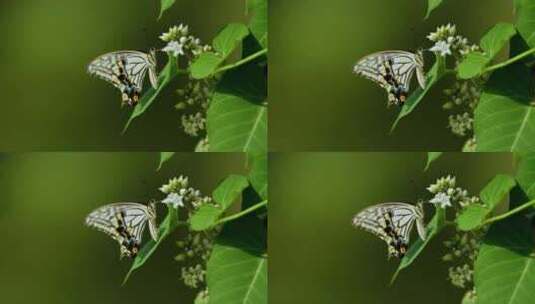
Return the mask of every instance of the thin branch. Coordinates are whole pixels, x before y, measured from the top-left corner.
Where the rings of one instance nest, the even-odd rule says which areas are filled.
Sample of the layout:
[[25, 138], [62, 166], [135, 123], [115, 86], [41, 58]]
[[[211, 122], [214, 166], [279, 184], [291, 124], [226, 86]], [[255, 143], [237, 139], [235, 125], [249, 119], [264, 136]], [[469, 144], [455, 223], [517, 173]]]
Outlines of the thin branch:
[[265, 200], [244, 210], [240, 212], [224, 218], [220, 219], [216, 224], [217, 225], [237, 219], [258, 209], [267, 205], [269, 201]]
[[244, 58], [239, 61], [235, 62], [235, 63], [224, 66], [215, 71], [214, 74], [215, 74], [228, 70], [232, 69], [247, 63], [259, 57], [268, 53], [268, 49], [267, 48], [262, 50], [248, 56], [249, 57]]
[[527, 203], [520, 206], [507, 212], [497, 216], [490, 218], [483, 222], [482, 226], [486, 225], [505, 219], [530, 207], [535, 206], [535, 200], [532, 200]]
[[509, 59], [509, 60], [500, 63], [495, 65], [491, 66], [484, 70], [484, 73], [486, 73], [502, 68], [511, 64], [528, 56], [535, 53], [535, 48], [533, 48], [518, 55]]

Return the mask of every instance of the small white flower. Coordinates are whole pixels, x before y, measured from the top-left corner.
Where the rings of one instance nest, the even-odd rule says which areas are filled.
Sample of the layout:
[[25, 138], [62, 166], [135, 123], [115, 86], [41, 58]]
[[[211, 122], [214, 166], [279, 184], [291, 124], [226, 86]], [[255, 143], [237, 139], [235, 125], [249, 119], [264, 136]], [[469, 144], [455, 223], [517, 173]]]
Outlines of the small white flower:
[[435, 43], [435, 45], [429, 50], [433, 52], [438, 53], [443, 57], [444, 57], [447, 55], [452, 55], [451, 49], [451, 45], [445, 41], [439, 41]]
[[438, 192], [429, 202], [429, 203], [437, 205], [441, 207], [442, 208], [451, 207], [452, 205], [450, 200], [450, 196], [442, 192]]
[[177, 57], [180, 55], [184, 55], [184, 45], [176, 41], [170, 41], [162, 50], [162, 51], [170, 53], [175, 57]]
[[176, 210], [179, 207], [184, 207], [183, 196], [180, 195], [174, 192], [169, 194], [168, 195], [162, 202], [164, 204], [169, 204], [173, 206]]

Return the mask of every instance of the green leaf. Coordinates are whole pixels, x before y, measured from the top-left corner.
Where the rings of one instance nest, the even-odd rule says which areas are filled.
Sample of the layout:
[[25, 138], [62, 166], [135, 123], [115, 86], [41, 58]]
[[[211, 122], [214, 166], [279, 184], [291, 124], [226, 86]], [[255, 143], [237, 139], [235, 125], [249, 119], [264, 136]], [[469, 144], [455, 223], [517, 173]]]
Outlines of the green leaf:
[[245, 25], [238, 23], [231, 23], [224, 27], [213, 40], [213, 45], [215, 52], [209, 52], [201, 54], [189, 67], [191, 75], [194, 79], [202, 79], [210, 76], [216, 73], [218, 68], [239, 45], [245, 37], [249, 36], [249, 30]]
[[217, 202], [219, 206], [211, 205], [204, 205], [192, 215], [189, 221], [191, 229], [195, 231], [202, 231], [211, 228], [216, 225], [218, 220], [225, 212], [241, 195], [245, 188], [249, 187], [249, 183], [246, 177], [239, 175], [230, 175], [213, 191], [212, 196], [215, 202]]
[[533, 234], [530, 222], [521, 217], [515, 217], [492, 225], [488, 233], [484, 239], [475, 264], [474, 279], [478, 297], [478, 304], [500, 304], [504, 303], [515, 304], [532, 303], [535, 296], [535, 260], [532, 255], [534, 249]]
[[263, 200], [267, 200], [268, 196], [268, 192], [267, 155], [266, 153], [261, 153], [259, 154], [249, 154], [248, 158], [250, 166], [249, 176], [249, 180], [251, 184], [255, 190], [260, 196]]
[[215, 202], [221, 205], [225, 210], [232, 205], [233, 202], [240, 196], [242, 192], [249, 184], [249, 183], [246, 177], [239, 175], [230, 175], [214, 190], [212, 196]]
[[462, 231], [468, 231], [473, 230], [480, 227], [483, 222], [491, 211], [487, 207], [480, 205], [470, 205], [462, 210], [461, 214], [456, 218], [456, 223], [458, 228]]
[[212, 205], [203, 205], [192, 215], [189, 221], [190, 227], [193, 231], [203, 231], [209, 229], [215, 225], [217, 221], [224, 212], [222, 209]]
[[158, 82], [159, 86], [156, 90], [152, 87], [145, 93], [136, 106], [125, 126], [123, 130], [123, 134], [127, 130], [132, 121], [136, 118], [142, 115], [151, 105], [162, 91], [179, 73], [177, 59], [173, 56], [168, 54], [168, 61], [166, 65], [160, 74]]
[[175, 152], [160, 152], [160, 159], [159, 164], [157, 170], [158, 171], [162, 168], [163, 164], [170, 160], [173, 156], [174, 156]]
[[258, 42], [263, 48], [267, 48], [268, 44], [268, 9], [267, 0], [247, 0], [248, 11], [252, 16], [252, 17], [249, 23], [249, 28], [251, 32]]
[[530, 92], [532, 78], [530, 69], [521, 64], [514, 64], [494, 72], [486, 85], [475, 112], [475, 121], [474, 125], [477, 142], [477, 151], [482, 152], [507, 151], [535, 151], [535, 113]]
[[229, 71], [225, 74], [217, 88], [207, 113], [207, 129], [211, 152], [243, 152], [264, 153], [267, 149], [267, 108], [266, 104], [267, 88], [267, 80], [263, 69], [255, 64], [249, 64]]
[[531, 0], [515, 0], [516, 27], [518, 31], [525, 41], [531, 48], [535, 48], [535, 35], [532, 34], [535, 33], [535, 1]]
[[512, 189], [516, 186], [516, 182], [514, 178], [510, 176], [506, 175], [496, 175], [485, 187], [480, 193], [480, 197], [485, 206], [493, 210], [500, 202], [502, 202]]
[[425, 89], [420, 88], [420, 87], [415, 90], [406, 101], [391, 128], [391, 132], [395, 129], [400, 120], [411, 113], [425, 96], [435, 83], [442, 78], [445, 74], [445, 65], [444, 58], [440, 56], [435, 55], [436, 60], [433, 66], [426, 76], [427, 84]]
[[[535, 153], [527, 153], [521, 156], [516, 175], [516, 178], [521, 188], [526, 195], [530, 199], [535, 199]], [[527, 200], [523, 200], [524, 202]]]
[[424, 171], [427, 171], [432, 163], [442, 156], [443, 152], [428, 152], [428, 156], [426, 165]]
[[251, 104], [246, 100], [233, 95], [221, 94], [216, 94], [208, 113], [208, 136], [210, 140], [210, 150], [214, 152], [251, 152], [266, 151], [267, 131], [267, 106]]
[[488, 58], [494, 58], [500, 51], [509, 41], [517, 32], [513, 24], [507, 23], [498, 23], [484, 35], [480, 42], [480, 46], [485, 53]]
[[189, 67], [191, 75], [194, 79], [202, 79], [206, 78], [211, 75], [213, 75], [224, 60], [224, 59], [211, 52], [207, 52], [201, 54]]
[[207, 283], [210, 294], [208, 303], [219, 304], [232, 304], [236, 303], [251, 304], [259, 304], [268, 303], [267, 259], [266, 252], [265, 232], [262, 222], [252, 217], [227, 224], [222, 233], [217, 239], [212, 253], [207, 265]]
[[473, 52], [468, 54], [458, 66], [457, 69], [457, 74], [460, 79], [469, 79], [473, 78], [482, 74], [484, 69], [489, 63], [492, 60], [480, 52]]
[[425, 19], [429, 18], [430, 15], [432, 11], [436, 9], [436, 8], [442, 4], [443, 0], [428, 0], [428, 5], [426, 14]]
[[160, 13], [158, 19], [160, 19], [163, 15], [163, 13], [167, 10], [172, 7], [176, 0], [161, 0], [161, 8]]
[[482, 201], [483, 205], [473, 205], [469, 206], [463, 210], [456, 220], [458, 228], [463, 231], [468, 231], [480, 228], [484, 221], [507, 196], [509, 193], [516, 185], [515, 179], [507, 175], [498, 175], [490, 181], [480, 193], [480, 197]]
[[232, 23], [225, 26], [218, 34], [213, 41], [213, 47], [222, 58], [228, 57], [237, 47], [241, 42], [249, 33], [248, 27], [243, 24], [239, 23]]
[[411, 245], [406, 254], [402, 259], [398, 267], [391, 280], [392, 285], [396, 279], [401, 271], [406, 268], [410, 266], [420, 254], [430, 241], [444, 228], [445, 224], [445, 209], [441, 208], [437, 208], [435, 214], [432, 219], [426, 227], [426, 231], [427, 235], [426, 240], [422, 240], [419, 238]]
[[123, 282], [123, 286], [125, 284], [134, 271], [138, 269], [143, 266], [150, 257], [155, 251], [160, 244], [179, 226], [179, 222], [178, 218], [177, 209], [173, 208], [172, 206], [168, 206], [168, 212], [166, 217], [159, 227], [159, 239], [155, 241], [151, 239], [143, 246], [137, 255], [129, 271], [125, 277]]
[[480, 45], [483, 51], [484, 52], [477, 52], [471, 53], [462, 61], [458, 67], [458, 76], [462, 79], [469, 79], [481, 75], [484, 71], [485, 67], [489, 64], [500, 51], [510, 40], [516, 33], [514, 25], [507, 23], [499, 23], [489, 30], [481, 40]]

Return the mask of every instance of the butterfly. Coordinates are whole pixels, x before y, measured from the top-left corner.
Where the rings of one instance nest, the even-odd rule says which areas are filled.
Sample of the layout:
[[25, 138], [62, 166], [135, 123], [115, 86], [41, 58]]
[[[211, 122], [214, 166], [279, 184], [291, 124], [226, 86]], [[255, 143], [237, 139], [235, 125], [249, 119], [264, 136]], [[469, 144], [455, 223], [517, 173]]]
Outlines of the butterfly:
[[394, 202], [380, 204], [369, 207], [356, 214], [353, 219], [353, 225], [372, 233], [387, 243], [388, 249], [388, 256], [393, 257], [402, 258], [407, 251], [411, 232], [415, 221], [419, 235], [422, 240], [426, 240], [426, 235], [425, 226], [423, 221], [424, 217], [421, 205], [416, 206], [405, 203]]
[[105, 54], [98, 57], [89, 64], [87, 69], [88, 73], [106, 81], [110, 83], [121, 91], [122, 99], [122, 103], [131, 106], [136, 105], [139, 101], [141, 92], [143, 88], [143, 81], [148, 70], [151, 84], [156, 89], [158, 85], [158, 76], [156, 70], [157, 66], [155, 52], [151, 50], [149, 54], [137, 51], [118, 51]]
[[124, 202], [111, 204], [100, 207], [93, 211], [86, 217], [85, 222], [87, 226], [94, 228], [105, 233], [118, 242], [120, 247], [121, 258], [125, 256], [133, 259], [139, 251], [145, 226], [148, 221], [151, 237], [156, 241], [158, 238], [158, 230], [156, 222], [156, 212], [155, 203], [149, 203], [149, 205], [145, 205], [137, 203]]
[[380, 86], [386, 90], [388, 95], [389, 104], [402, 105], [405, 103], [409, 92], [411, 79], [416, 70], [417, 77], [419, 84], [422, 88], [426, 88], [426, 80], [424, 70], [423, 54], [420, 52], [414, 53], [403, 51], [383, 51], [366, 56], [357, 62], [354, 68], [354, 73], [376, 82]]

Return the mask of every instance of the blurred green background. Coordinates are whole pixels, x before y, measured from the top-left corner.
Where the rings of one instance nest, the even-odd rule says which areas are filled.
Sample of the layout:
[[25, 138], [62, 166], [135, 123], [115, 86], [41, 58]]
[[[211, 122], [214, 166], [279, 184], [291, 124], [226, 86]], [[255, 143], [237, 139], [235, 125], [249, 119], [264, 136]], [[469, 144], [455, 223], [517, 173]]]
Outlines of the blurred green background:
[[[433, 46], [424, 38], [438, 26], [450, 22], [456, 24], [460, 33], [476, 44], [489, 27], [500, 21], [505, 22], [513, 20], [512, 0], [472, 0], [460, 1], [448, 0], [432, 14], [431, 19], [423, 20], [428, 0], [380, 0], [370, 1], [340, 0], [327, 3], [320, 0], [297, 1], [271, 0], [269, 4], [270, 16], [270, 68], [269, 91], [271, 103], [270, 108], [270, 150], [275, 151], [380, 151], [392, 150], [401, 151], [460, 151], [463, 142], [447, 129], [449, 115], [441, 108], [444, 101], [442, 91], [451, 83], [451, 79], [436, 86], [411, 115], [401, 122], [393, 134], [388, 131], [399, 111], [396, 107], [386, 109], [386, 94], [383, 90], [368, 80], [355, 76], [351, 69], [358, 59], [373, 52], [392, 49], [415, 50]], [[427, 70], [431, 67], [432, 57], [426, 54]], [[417, 87], [415, 81], [411, 87]]]
[[[0, 88], [3, 94], [0, 115], [0, 151], [52, 150], [154, 150], [193, 151], [196, 141], [182, 133], [179, 112], [173, 108], [178, 99], [174, 91], [180, 85], [172, 85], [139, 120], [135, 121], [124, 136], [120, 135], [131, 110], [120, 107], [120, 94], [114, 87], [86, 74], [86, 66], [95, 57], [109, 51], [131, 49], [146, 51], [152, 47], [160, 48], [165, 45], [157, 37], [171, 26], [182, 22], [189, 25], [193, 34], [209, 43], [221, 27], [230, 22], [245, 21], [245, 0], [222, 1], [216, 0], [180, 0], [158, 21], [160, 0], [131, 1], [127, 0], [102, 0], [80, 1], [56, 0], [0, 1], [0, 36], [2, 40], [0, 51]], [[159, 54], [159, 70], [164, 66], [166, 56]]]
[[[352, 216], [367, 206], [378, 203], [392, 201], [414, 202], [418, 199], [431, 199], [425, 188], [443, 175], [452, 174], [457, 176], [458, 185], [477, 195], [484, 185], [497, 173], [512, 173], [512, 154], [473, 154], [451, 153], [444, 156], [434, 164], [428, 172], [423, 172], [426, 158], [424, 153], [274, 153], [270, 158], [270, 193], [271, 197], [269, 231], [270, 266], [269, 271], [269, 298], [271, 303], [354, 303], [445, 304], [460, 303], [463, 293], [448, 282], [448, 264], [440, 260], [445, 252], [442, 242], [452, 230], [446, 231], [431, 242], [411, 267], [402, 272], [393, 286], [389, 286], [390, 279], [398, 265], [396, 259], [387, 260], [386, 245], [370, 233], [355, 229], [351, 224]], [[427, 205], [426, 223], [431, 219], [433, 207]], [[412, 241], [417, 237], [413, 232]]]
[[[174, 256], [178, 253], [175, 242], [183, 231], [165, 241], [146, 264], [132, 276], [125, 286], [121, 288], [121, 283], [131, 263], [127, 258], [120, 262], [118, 244], [103, 233], [84, 227], [84, 218], [93, 209], [107, 203], [122, 201], [146, 202], [151, 199], [163, 199], [163, 194], [156, 190], [170, 178], [182, 174], [190, 177], [190, 184], [208, 196], [219, 182], [230, 173], [245, 173], [245, 157], [240, 154], [178, 154], [157, 173], [158, 153], [30, 153], [25, 154], [3, 154], [0, 158], [0, 230], [2, 234], [2, 248], [0, 252], [0, 286], [2, 303], [92, 303], [192, 303], [193, 292], [180, 282], [180, 264], [174, 261]], [[158, 210], [160, 222], [165, 214], [165, 207], [159, 205]], [[145, 232], [144, 241], [150, 239], [149, 234]]]

